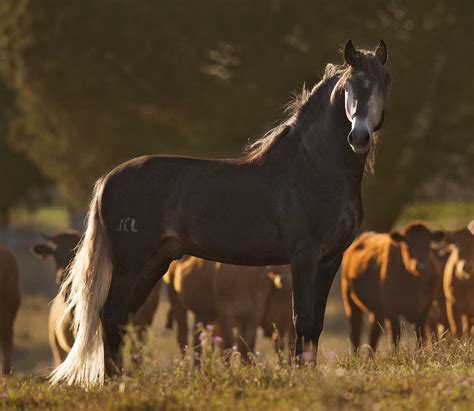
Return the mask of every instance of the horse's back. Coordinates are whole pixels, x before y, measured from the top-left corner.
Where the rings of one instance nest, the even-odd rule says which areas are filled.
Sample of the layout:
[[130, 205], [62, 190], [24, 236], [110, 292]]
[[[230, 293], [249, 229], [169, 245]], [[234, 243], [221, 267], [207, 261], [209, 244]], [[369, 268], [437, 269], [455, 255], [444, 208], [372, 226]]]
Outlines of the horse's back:
[[[175, 238], [175, 247], [179, 247], [182, 254], [192, 254], [211, 260], [241, 263], [243, 254], [248, 256], [248, 265], [287, 262], [286, 251], [282, 244], [274, 210], [275, 206], [271, 183], [259, 165], [241, 163], [231, 160], [210, 160], [171, 156], [148, 156], [132, 160], [116, 168], [104, 180], [102, 191], [101, 212], [111, 237], [112, 245], [117, 255], [138, 254], [149, 247], [155, 247], [165, 238]], [[228, 247], [231, 240], [234, 247]], [[150, 249], [148, 255], [155, 251]]]

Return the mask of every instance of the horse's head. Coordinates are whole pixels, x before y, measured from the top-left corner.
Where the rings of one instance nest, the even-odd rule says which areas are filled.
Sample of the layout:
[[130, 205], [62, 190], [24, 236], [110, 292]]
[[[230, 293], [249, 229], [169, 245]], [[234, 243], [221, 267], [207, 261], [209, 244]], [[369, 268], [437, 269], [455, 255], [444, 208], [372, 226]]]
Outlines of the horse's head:
[[373, 133], [383, 127], [385, 100], [390, 79], [384, 66], [388, 57], [386, 45], [382, 40], [374, 52], [355, 49], [350, 39], [345, 45], [344, 58], [348, 68], [340, 80], [340, 87], [344, 88], [345, 100], [345, 110], [347, 118], [351, 124], [351, 129], [347, 138], [349, 144], [355, 153], [365, 153], [369, 151], [373, 138]]

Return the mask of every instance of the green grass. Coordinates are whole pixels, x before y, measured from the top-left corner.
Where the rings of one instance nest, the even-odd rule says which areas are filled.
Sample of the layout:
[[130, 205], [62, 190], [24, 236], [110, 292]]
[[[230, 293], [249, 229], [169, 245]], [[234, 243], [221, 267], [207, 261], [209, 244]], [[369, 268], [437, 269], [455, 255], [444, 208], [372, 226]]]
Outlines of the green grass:
[[374, 360], [342, 354], [335, 358], [328, 358], [321, 354], [319, 366], [304, 366], [300, 368], [287, 364], [279, 365], [266, 361], [266, 356], [257, 357], [252, 365], [244, 365], [234, 357], [228, 364], [215, 353], [211, 353], [200, 369], [193, 368], [188, 360], [175, 360], [171, 365], [164, 367], [148, 357], [135, 373], [110, 381], [102, 388], [93, 389], [88, 392], [81, 389], [68, 387], [51, 387], [43, 378], [11, 378], [0, 383], [0, 408], [19, 409], [171, 409], [271, 409], [294, 410], [301, 409], [329, 410], [346, 409], [375, 410], [421, 409], [434, 410], [452, 409], [471, 410], [474, 403], [473, 345], [468, 342], [445, 341], [420, 350], [402, 349], [397, 353], [388, 352], [377, 355]]

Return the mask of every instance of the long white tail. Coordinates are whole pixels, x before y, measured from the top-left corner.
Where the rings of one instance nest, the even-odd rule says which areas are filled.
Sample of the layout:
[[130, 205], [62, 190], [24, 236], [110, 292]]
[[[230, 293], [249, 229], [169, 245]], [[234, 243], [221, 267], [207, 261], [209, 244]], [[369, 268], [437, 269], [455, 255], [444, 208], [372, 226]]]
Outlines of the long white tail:
[[99, 206], [103, 179], [99, 179], [95, 186], [88, 214], [86, 232], [75, 257], [70, 267], [68, 275], [61, 287], [60, 292], [67, 297], [68, 311], [73, 310], [73, 324], [75, 335], [75, 342], [65, 361], [56, 368], [50, 375], [50, 382], [55, 383], [63, 382], [71, 385], [78, 385], [88, 388], [95, 385], [102, 385], [105, 377], [105, 365], [101, 323], [99, 313], [106, 300], [110, 287], [112, 268], [108, 236], [105, 228], [101, 222]]

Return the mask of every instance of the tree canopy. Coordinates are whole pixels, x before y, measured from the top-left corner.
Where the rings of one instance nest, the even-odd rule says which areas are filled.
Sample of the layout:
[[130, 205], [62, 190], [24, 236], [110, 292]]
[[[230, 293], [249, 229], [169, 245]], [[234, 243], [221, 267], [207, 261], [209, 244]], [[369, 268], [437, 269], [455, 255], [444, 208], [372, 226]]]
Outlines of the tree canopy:
[[[287, 0], [237, 1], [203, 0], [199, 2], [152, 0], [83, 0], [79, 2], [4, 0], [0, 9], [0, 47], [4, 60], [0, 62], [0, 72], [6, 84], [14, 91], [19, 113], [9, 122], [8, 139], [11, 147], [20, 152], [58, 185], [70, 201], [78, 207], [85, 207], [94, 180], [114, 166], [134, 156], [153, 153], [171, 153], [212, 157], [238, 155], [248, 141], [258, 137], [279, 119], [292, 91], [319, 81], [325, 64], [343, 62], [338, 50], [350, 37], [357, 46], [373, 48], [381, 38], [387, 42], [389, 53], [388, 67], [393, 79], [384, 128], [378, 152], [375, 175], [366, 179], [364, 194], [367, 226], [384, 230], [394, 221], [404, 204], [421, 196], [441, 198], [452, 193], [472, 199], [472, 189], [462, 190], [473, 178], [474, 146], [471, 133], [474, 109], [473, 94], [472, 22], [474, 7], [471, 1], [410, 2], [401, 0], [360, 2]], [[453, 182], [454, 190], [447, 191], [445, 182]]]

